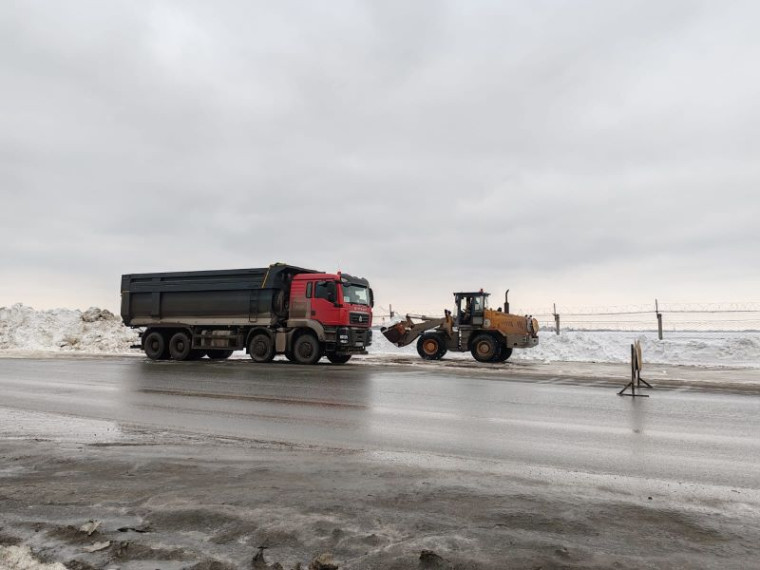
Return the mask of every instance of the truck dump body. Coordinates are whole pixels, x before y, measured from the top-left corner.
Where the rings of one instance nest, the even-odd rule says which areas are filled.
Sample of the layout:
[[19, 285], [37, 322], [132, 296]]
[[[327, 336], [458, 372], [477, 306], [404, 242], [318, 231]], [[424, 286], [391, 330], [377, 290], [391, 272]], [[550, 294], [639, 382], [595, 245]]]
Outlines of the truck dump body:
[[144, 326], [154, 324], [179, 323], [196, 325], [207, 324], [242, 325], [257, 324], [272, 325], [287, 316], [287, 290], [294, 275], [317, 272], [283, 264], [274, 264], [269, 267], [231, 270], [127, 274], [122, 276], [121, 289], [121, 316], [127, 326]]

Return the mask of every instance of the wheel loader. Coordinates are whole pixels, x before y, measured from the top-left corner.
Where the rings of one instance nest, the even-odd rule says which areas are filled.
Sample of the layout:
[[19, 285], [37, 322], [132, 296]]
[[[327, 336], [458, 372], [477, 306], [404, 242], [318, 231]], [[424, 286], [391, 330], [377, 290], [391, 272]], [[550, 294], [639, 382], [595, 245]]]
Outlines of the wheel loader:
[[455, 313], [445, 309], [443, 318], [428, 317], [421, 315], [405, 315], [407, 319], [380, 330], [389, 341], [399, 347], [407, 346], [417, 339], [417, 351], [424, 360], [439, 360], [450, 350], [460, 352], [470, 351], [475, 360], [482, 362], [504, 362], [511, 356], [514, 348], [531, 348], [538, 344], [538, 321], [531, 316], [517, 316], [509, 313], [508, 290], [505, 294], [505, 307], [494, 310], [487, 307], [489, 294], [481, 290], [477, 292], [454, 292], [455, 306]]

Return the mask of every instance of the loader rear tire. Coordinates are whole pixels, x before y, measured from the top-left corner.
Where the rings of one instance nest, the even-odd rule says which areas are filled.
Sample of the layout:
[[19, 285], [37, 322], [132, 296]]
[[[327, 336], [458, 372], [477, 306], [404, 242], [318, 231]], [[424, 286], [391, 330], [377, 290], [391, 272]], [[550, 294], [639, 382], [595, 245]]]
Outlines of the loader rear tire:
[[481, 334], [474, 339], [471, 346], [471, 353], [474, 359], [480, 362], [492, 362], [499, 353], [499, 346], [494, 338], [487, 334]]
[[500, 351], [496, 357], [494, 358], [494, 362], [504, 362], [509, 359], [512, 354], [513, 350], [512, 348], [506, 346], [506, 344], [500, 344]]
[[425, 360], [438, 360], [445, 354], [447, 350], [440, 336], [436, 335], [422, 335], [417, 343], [417, 349], [419, 356]]

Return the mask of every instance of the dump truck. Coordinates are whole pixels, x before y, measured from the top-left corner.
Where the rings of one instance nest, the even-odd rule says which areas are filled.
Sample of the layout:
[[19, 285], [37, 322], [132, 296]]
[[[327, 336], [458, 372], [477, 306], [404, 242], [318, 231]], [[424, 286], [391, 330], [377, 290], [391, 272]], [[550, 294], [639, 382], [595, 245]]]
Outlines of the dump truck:
[[469, 351], [478, 362], [503, 362], [510, 358], [514, 348], [529, 348], [538, 345], [538, 321], [529, 315], [522, 316], [509, 314], [508, 289], [505, 295], [504, 307], [493, 310], [488, 308], [488, 298], [490, 294], [481, 290], [477, 292], [454, 292], [455, 313], [445, 309], [443, 317], [439, 318], [420, 315], [406, 315], [405, 320], [385, 328], [380, 330], [389, 341], [399, 347], [407, 346], [417, 339], [417, 352], [424, 360], [439, 360], [450, 350], [460, 352]]
[[371, 344], [373, 293], [366, 279], [339, 272], [334, 274], [278, 263], [266, 267], [247, 269], [156, 273], [124, 274], [121, 280], [121, 316], [126, 326], [142, 329], [141, 346], [148, 358], [155, 360], [195, 360], [207, 356], [213, 359], [227, 359], [234, 351], [245, 349], [253, 361], [259, 363], [269, 362], [278, 354], [284, 354], [289, 360], [302, 364], [314, 364], [324, 356], [333, 364], [343, 364], [356, 354], [366, 354], [366, 347]]

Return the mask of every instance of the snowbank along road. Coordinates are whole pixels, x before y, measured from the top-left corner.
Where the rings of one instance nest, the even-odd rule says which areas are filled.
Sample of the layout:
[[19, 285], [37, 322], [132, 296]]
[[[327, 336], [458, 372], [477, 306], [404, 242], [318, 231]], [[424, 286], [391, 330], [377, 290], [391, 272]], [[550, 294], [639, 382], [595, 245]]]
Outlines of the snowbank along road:
[[[656, 333], [596, 331], [567, 331], [558, 336], [548, 331], [541, 333], [539, 346], [528, 350], [516, 351], [511, 360], [517, 362], [592, 362], [623, 363], [629, 360], [629, 345], [636, 339], [642, 342], [646, 363], [697, 366], [760, 369], [760, 334], [756, 332], [697, 332], [681, 333], [667, 332], [664, 341], [658, 341]], [[124, 326], [120, 318], [106, 310], [91, 308], [85, 311], [62, 309], [39, 311], [20, 304], [5, 308], [0, 307], [0, 356], [49, 356], [59, 354], [141, 354], [140, 350], [130, 350], [130, 346], [139, 342], [137, 332]], [[376, 330], [369, 351], [373, 357], [417, 356], [414, 344], [400, 350], [391, 344]], [[449, 353], [445, 359], [454, 361], [471, 359], [468, 354]], [[246, 358], [241, 351], [236, 357]]]

